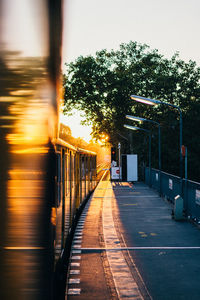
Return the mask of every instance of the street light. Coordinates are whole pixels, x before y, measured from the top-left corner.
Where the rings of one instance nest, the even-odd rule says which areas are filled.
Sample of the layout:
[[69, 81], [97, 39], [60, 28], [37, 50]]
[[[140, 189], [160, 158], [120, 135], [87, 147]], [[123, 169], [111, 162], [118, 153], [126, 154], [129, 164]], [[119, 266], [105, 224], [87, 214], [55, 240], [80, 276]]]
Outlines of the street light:
[[[182, 112], [180, 107], [176, 105], [170, 104], [172, 103], [163, 102], [159, 100], [152, 99], [139, 96], [135, 95], [131, 95], [131, 99], [136, 101], [139, 102], [144, 103], [149, 105], [153, 105], [162, 104], [170, 106], [177, 109], [179, 111], [180, 119], [180, 151], [179, 149], [180, 157], [180, 171], [181, 185], [182, 186], [182, 180], [183, 176], [182, 161], [183, 161], [182, 154], [182, 120]], [[181, 186], [181, 192], [182, 194], [182, 188]]]
[[134, 126], [126, 125], [123, 126], [126, 128], [132, 130], [140, 130], [145, 132], [148, 133], [149, 137], [149, 186], [150, 184], [151, 168], [151, 132], [148, 130]]
[[160, 123], [156, 122], [156, 121], [144, 118], [128, 115], [126, 115], [126, 118], [134, 121], [141, 122], [145, 121], [153, 123], [157, 125], [158, 125], [158, 139], [159, 139], [158, 143], [159, 147], [158, 146], [159, 160], [159, 169], [161, 172], [161, 134]]
[[139, 96], [135, 95], [131, 95], [131, 97], [130, 95], [131, 99], [135, 100], [135, 101], [150, 105], [156, 105], [161, 103], [165, 103], [163, 102], [162, 102], [159, 100], [152, 99]]
[[160, 123], [156, 122], [156, 121], [144, 118], [128, 115], [126, 115], [126, 118], [134, 121], [141, 122], [145, 121], [153, 123], [157, 125], [158, 125], [158, 148], [159, 164], [159, 189], [161, 193], [161, 134]]

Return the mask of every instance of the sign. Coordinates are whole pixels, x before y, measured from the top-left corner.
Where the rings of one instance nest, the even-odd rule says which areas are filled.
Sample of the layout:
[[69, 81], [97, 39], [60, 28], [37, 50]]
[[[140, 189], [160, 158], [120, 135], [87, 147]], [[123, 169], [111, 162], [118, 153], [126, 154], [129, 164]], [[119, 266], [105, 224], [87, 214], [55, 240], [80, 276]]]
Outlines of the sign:
[[195, 201], [197, 205], [200, 205], [200, 190], [196, 190]]
[[186, 148], [183, 144], [181, 147], [181, 152], [183, 157], [185, 157], [186, 149]]
[[158, 173], [156, 173], [156, 181], [158, 181]]
[[169, 189], [173, 190], [173, 183], [172, 179], [169, 179]]
[[111, 167], [116, 167], [117, 166], [117, 162], [113, 160], [111, 163]]
[[117, 180], [118, 178], [119, 180], [119, 174], [120, 172], [119, 167], [111, 167], [111, 179]]

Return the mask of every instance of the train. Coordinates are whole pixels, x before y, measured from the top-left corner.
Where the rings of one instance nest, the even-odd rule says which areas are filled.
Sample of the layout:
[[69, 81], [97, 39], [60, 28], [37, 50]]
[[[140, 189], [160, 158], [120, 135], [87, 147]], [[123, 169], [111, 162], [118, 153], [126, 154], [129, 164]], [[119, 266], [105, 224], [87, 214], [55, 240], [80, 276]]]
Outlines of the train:
[[53, 164], [56, 163], [56, 175], [55, 182], [53, 179], [51, 187], [55, 185], [55, 191], [52, 190], [51, 195], [54, 195], [54, 202], [52, 206], [51, 218], [51, 222], [54, 231], [53, 236], [53, 244], [54, 256], [53, 254], [54, 268], [53, 281], [54, 290], [51, 291], [56, 299], [62, 299], [65, 288], [68, 265], [70, 257], [70, 252], [73, 235], [80, 214], [88, 198], [95, 188], [97, 183], [97, 156], [95, 152], [90, 151], [76, 147], [59, 138], [55, 142], [55, 152], [51, 153], [54, 157], [51, 161], [50, 167], [52, 168]]
[[63, 10], [63, 4], [61, 0], [24, 1], [18, 0], [0, 0], [0, 62], [1, 66], [0, 73], [1, 84], [0, 89], [0, 240], [0, 299], [5, 300], [11, 299], [20, 300], [40, 300], [65, 299], [62, 291], [67, 270], [67, 263], [69, 255], [71, 239], [77, 220], [86, 200], [95, 187], [96, 183], [96, 156], [94, 152], [79, 148], [59, 137], [59, 117], [62, 94], [62, 79], [61, 64], [62, 60]]
[[77, 214], [77, 212], [94, 189], [96, 185], [96, 153], [94, 152], [83, 149], [77, 148], [58, 138], [55, 145], [55, 151], [57, 167], [56, 168], [56, 192], [54, 209], [52, 213], [52, 218], [54, 218], [54, 211], [57, 218], [56, 222], [52, 221], [52, 223], [56, 225], [56, 229], [55, 250], [55, 254], [56, 262], [65, 246], [66, 239], [69, 233], [69, 229], [72, 228], [73, 220]]

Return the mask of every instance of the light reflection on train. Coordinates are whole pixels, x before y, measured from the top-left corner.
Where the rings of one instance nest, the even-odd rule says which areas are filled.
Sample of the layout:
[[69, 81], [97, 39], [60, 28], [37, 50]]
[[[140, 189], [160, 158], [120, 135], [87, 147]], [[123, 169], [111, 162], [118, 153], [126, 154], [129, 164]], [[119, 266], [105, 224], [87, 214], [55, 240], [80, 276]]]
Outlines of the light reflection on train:
[[74, 219], [77, 215], [78, 210], [79, 210], [95, 187], [96, 185], [96, 155], [93, 151], [88, 151], [84, 149], [76, 148], [59, 138], [56, 142], [57, 180], [56, 178], [57, 185], [56, 194], [57, 192], [56, 203], [56, 225], [55, 252], [55, 262], [60, 257], [65, 246], [66, 240], [68, 237], [70, 229], [75, 225]]

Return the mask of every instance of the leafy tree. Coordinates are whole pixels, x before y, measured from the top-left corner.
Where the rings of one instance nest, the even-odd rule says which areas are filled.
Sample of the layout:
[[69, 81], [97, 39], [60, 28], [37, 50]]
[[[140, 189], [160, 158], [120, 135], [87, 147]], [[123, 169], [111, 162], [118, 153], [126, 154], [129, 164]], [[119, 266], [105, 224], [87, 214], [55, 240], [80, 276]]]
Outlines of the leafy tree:
[[[165, 101], [180, 106], [183, 112], [183, 143], [188, 146], [189, 160], [189, 175], [191, 179], [199, 180], [200, 165], [198, 154], [200, 151], [199, 134], [200, 116], [200, 69], [194, 61], [184, 62], [176, 52], [170, 59], [166, 58], [156, 50], [152, 50], [146, 45], [139, 44], [136, 42], [131, 42], [127, 44], [121, 44], [118, 51], [111, 50], [111, 51], [104, 50], [97, 52], [95, 56], [80, 56], [77, 60], [66, 65], [67, 70], [64, 76], [65, 100], [65, 113], [69, 112], [72, 108], [76, 108], [85, 112], [85, 122], [92, 124], [94, 137], [98, 138], [103, 132], [109, 135], [111, 143], [115, 143], [119, 141], [123, 144], [123, 151], [129, 151], [129, 145], [126, 139], [132, 135], [133, 141], [134, 152], [140, 153], [141, 159], [144, 160], [147, 146], [146, 138], [141, 132], [131, 133], [122, 127], [126, 122], [125, 115], [130, 114], [146, 118], [152, 119], [161, 123], [162, 129], [162, 155], [163, 169], [178, 175], [179, 165], [177, 162], [179, 158], [179, 112], [164, 105], [160, 105], [155, 107], [151, 107], [130, 100], [130, 95], [133, 94]], [[152, 162], [154, 167], [158, 166], [157, 140], [157, 127], [145, 123], [141, 126], [152, 130], [153, 135], [152, 156]]]

